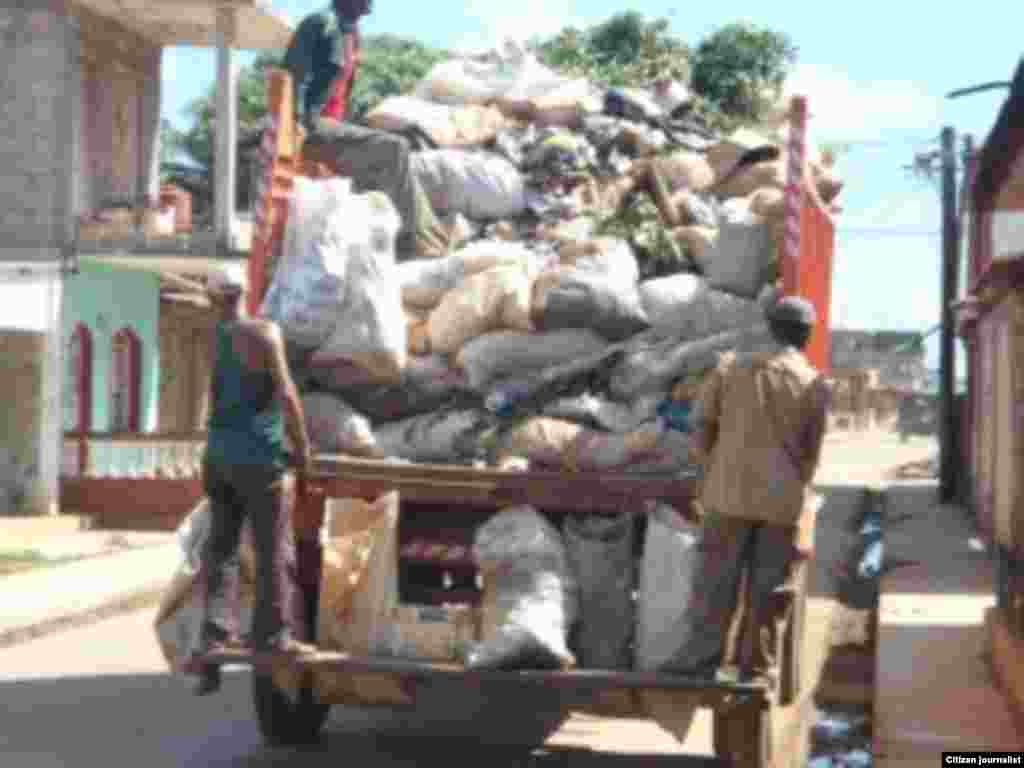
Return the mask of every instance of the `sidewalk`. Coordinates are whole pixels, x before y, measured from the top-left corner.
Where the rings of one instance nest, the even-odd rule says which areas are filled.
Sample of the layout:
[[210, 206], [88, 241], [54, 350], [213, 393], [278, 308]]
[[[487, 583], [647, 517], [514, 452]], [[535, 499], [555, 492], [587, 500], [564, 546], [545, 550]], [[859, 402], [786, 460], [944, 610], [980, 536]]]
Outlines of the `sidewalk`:
[[177, 544], [172, 533], [144, 533], [105, 531], [32, 531], [4, 520], [0, 527], [0, 549], [9, 551], [34, 550], [51, 559], [73, 556], [81, 558], [65, 564], [46, 566], [0, 578], [0, 648], [61, 629], [79, 625], [149, 604], [157, 598], [169, 580], [179, 557]]
[[888, 516], [893, 522], [885, 528], [886, 561], [910, 560], [919, 562], [882, 575], [875, 702], [874, 745], [875, 765], [885, 768], [912, 768], [937, 765], [943, 750], [1018, 750], [1024, 748], [1024, 735], [1018, 734], [1005, 698], [993, 685], [986, 645], [985, 611], [994, 604], [991, 563], [963, 510], [957, 507], [934, 507], [935, 483], [921, 482], [890, 485]]

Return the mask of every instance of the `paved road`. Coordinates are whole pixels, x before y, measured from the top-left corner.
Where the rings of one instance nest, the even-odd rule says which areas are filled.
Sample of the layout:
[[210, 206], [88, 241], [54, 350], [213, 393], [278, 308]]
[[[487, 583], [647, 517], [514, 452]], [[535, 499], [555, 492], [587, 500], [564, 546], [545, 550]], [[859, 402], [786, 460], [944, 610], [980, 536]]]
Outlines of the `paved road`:
[[[476, 746], [471, 732], [456, 741], [410, 737], [410, 730], [388, 714], [334, 707], [323, 745], [298, 751], [266, 749], [262, 746], [251, 711], [247, 673], [228, 674], [222, 694], [197, 700], [182, 681], [168, 676], [150, 628], [153, 610], [147, 610], [0, 651], [0, 707], [4, 712], [0, 736], [0, 764], [14, 768], [86, 768], [124, 765], [145, 768], [181, 768], [185, 766], [213, 766], [259, 768], [287, 761], [289, 768], [316, 768], [343, 765], [378, 768], [436, 765], [449, 760], [492, 767], [567, 765], [592, 768], [680, 763], [681, 746], [655, 724], [638, 721], [614, 721], [574, 716], [548, 741], [546, 754], [531, 747], [486, 749]], [[696, 766], [714, 764], [708, 759], [682, 762]], [[620, 750], [620, 754], [594, 754], [591, 750]], [[709, 731], [703, 717], [694, 730]]]
[[[476, 744], [472, 727], [459, 739], [428, 739], [389, 714], [335, 707], [322, 745], [300, 751], [266, 749], [262, 746], [251, 711], [247, 673], [229, 674], [222, 695], [203, 699], [193, 698], [184, 682], [168, 676], [151, 630], [151, 609], [0, 651], [0, 765], [16, 768], [86, 768], [124, 765], [143, 768], [181, 768], [185, 766], [218, 766], [248, 768], [277, 765], [287, 760], [289, 768], [354, 765], [364, 768], [394, 768], [454, 761], [497, 768], [526, 765], [613, 768], [621, 766], [710, 765], [711, 759], [678, 760], [683, 748], [666, 732], [650, 722], [607, 720], [574, 716], [539, 751], [531, 747], [482, 748]], [[875, 435], [832, 438], [826, 450], [828, 464], [818, 482], [824, 485], [862, 482], [879, 473], [879, 468], [932, 455], [935, 443], [921, 440], [902, 446], [896, 436]], [[684, 749], [689, 754], [709, 754], [710, 724], [702, 712]]]

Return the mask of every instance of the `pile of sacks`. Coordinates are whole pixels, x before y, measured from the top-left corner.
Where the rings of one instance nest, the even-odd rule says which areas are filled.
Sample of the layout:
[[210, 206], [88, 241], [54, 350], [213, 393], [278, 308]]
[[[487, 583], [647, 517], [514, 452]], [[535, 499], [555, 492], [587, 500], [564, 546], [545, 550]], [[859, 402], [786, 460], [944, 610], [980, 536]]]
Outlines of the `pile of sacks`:
[[[321, 452], [422, 462], [529, 464], [561, 468], [665, 472], [686, 467], [700, 381], [729, 349], [756, 349], [768, 342], [762, 310], [774, 294], [777, 243], [781, 234], [785, 167], [784, 135], [768, 139], [748, 131], [718, 140], [687, 120], [687, 92], [680, 84], [656, 83], [648, 93], [612, 90], [555, 75], [520, 47], [508, 46], [484, 56], [437, 64], [413, 94], [386, 100], [367, 116], [369, 125], [386, 130], [418, 129], [432, 146], [412, 154], [412, 167], [453, 233], [453, 251], [445, 257], [396, 262], [393, 242], [400, 222], [390, 201], [380, 193], [354, 194], [347, 179], [298, 180], [291, 204], [284, 246], [262, 312], [282, 325], [305, 404], [310, 436]], [[673, 220], [656, 222], [661, 237], [679, 245], [677, 259], [653, 272], [641, 237], [609, 235], [606, 223], [639, 198], [652, 198], [657, 187], [671, 201]], [[831, 203], [842, 184], [813, 151], [806, 176], [816, 195]]]

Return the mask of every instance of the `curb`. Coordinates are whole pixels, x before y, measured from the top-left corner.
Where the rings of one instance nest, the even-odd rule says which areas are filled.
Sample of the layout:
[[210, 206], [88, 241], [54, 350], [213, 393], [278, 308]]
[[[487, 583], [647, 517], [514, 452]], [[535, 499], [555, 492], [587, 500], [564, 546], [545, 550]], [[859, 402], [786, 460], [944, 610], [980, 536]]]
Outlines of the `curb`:
[[108, 619], [148, 607], [158, 602], [164, 591], [164, 586], [157, 587], [147, 586], [98, 606], [78, 612], [50, 618], [35, 624], [0, 631], [0, 649], [4, 649], [63, 631], [80, 628]]

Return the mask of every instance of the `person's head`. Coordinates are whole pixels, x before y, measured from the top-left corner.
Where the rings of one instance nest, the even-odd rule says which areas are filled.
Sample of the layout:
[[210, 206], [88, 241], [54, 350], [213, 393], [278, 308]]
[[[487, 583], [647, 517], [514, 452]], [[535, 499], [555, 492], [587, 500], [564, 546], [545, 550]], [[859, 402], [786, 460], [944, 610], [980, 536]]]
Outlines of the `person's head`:
[[238, 313], [242, 308], [242, 300], [246, 290], [246, 282], [244, 268], [239, 264], [224, 264], [219, 266], [208, 276], [207, 291], [213, 305], [225, 314]]
[[813, 331], [816, 321], [816, 313], [812, 304], [805, 299], [794, 296], [787, 296], [780, 299], [767, 309], [766, 316], [769, 328], [773, 337], [781, 344], [794, 347], [801, 350], [805, 348]]
[[333, 6], [336, 14], [343, 19], [356, 20], [363, 16], [369, 15], [372, 11], [373, 0], [333, 0]]

